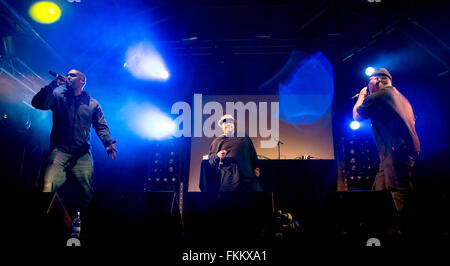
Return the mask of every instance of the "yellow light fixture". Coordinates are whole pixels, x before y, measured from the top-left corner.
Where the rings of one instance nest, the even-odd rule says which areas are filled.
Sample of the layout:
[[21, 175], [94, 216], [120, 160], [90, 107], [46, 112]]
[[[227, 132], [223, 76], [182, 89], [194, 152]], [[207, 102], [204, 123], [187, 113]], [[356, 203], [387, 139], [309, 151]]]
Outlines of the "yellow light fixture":
[[59, 19], [61, 15], [61, 10], [58, 5], [52, 2], [48, 1], [40, 1], [35, 3], [30, 7], [29, 12], [30, 17], [38, 23], [47, 24], [53, 23]]

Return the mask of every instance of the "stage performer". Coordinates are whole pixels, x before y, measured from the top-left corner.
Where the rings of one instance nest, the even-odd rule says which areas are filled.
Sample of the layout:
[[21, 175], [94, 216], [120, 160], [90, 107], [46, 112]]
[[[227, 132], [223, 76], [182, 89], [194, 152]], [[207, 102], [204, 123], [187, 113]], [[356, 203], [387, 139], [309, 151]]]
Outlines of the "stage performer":
[[380, 161], [379, 170], [375, 178], [372, 190], [377, 191], [381, 191], [386, 190], [391, 192], [399, 217], [406, 217], [409, 213], [411, 194], [413, 191], [413, 185], [411, 177], [412, 173], [412, 169], [419, 155], [420, 149], [419, 140], [415, 128], [415, 117], [410, 103], [396, 88], [392, 86], [392, 77], [386, 68], [379, 68], [370, 76], [368, 85], [361, 90], [357, 101], [353, 109], [353, 119], [359, 120], [370, 118], [373, 135], [379, 153]]
[[258, 180], [260, 174], [259, 163], [254, 146], [250, 138], [246, 135], [243, 137], [235, 137], [235, 120], [231, 115], [226, 114], [219, 120], [218, 125], [223, 129], [223, 135], [214, 139], [210, 145], [209, 156], [209, 164], [220, 171], [220, 185], [219, 192], [261, 192], [262, 188]]
[[[91, 124], [106, 149], [108, 158], [115, 159], [118, 151], [115, 147], [116, 140], [111, 140], [110, 131], [105, 120], [103, 112], [98, 102], [82, 90], [86, 84], [86, 76], [80, 71], [73, 69], [68, 72], [67, 76], [58, 75], [56, 79], [39, 91], [32, 99], [32, 105], [36, 108], [42, 110], [52, 110], [53, 124], [50, 139], [50, 149], [44, 161], [42, 169], [40, 191], [45, 192], [55, 192], [66, 182], [66, 178], [70, 178], [79, 189], [78, 193], [80, 209], [85, 211], [91, 199], [93, 192], [92, 186], [93, 164], [91, 153], [90, 136]], [[65, 84], [66, 89], [62, 91], [53, 90], [59, 86]]]

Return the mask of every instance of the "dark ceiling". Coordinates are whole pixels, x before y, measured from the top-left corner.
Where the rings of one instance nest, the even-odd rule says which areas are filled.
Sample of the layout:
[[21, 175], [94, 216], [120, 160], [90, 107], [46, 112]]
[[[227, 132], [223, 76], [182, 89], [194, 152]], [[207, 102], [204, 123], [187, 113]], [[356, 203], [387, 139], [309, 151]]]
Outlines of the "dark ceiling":
[[[335, 73], [353, 71], [379, 59], [380, 55], [392, 58], [401, 56], [401, 61], [408, 66], [408, 71], [420, 71], [425, 74], [422, 66], [426, 65], [426, 76], [449, 76], [449, 7], [446, 2], [414, 1], [361, 0], [345, 1], [255, 1], [240, 0], [236, 1], [174, 1], [112, 0], [71, 2], [64, 0], [54, 0], [61, 6], [63, 14], [58, 22], [48, 25], [38, 24], [29, 18], [27, 10], [34, 1], [28, 0], [21, 1], [1, 0], [3, 18], [9, 23], [2, 23], [2, 35], [9, 34], [16, 28], [32, 37], [18, 37], [20, 43], [21, 38], [38, 40], [54, 58], [42, 58], [44, 52], [33, 52], [27, 45], [23, 48], [27, 63], [36, 68], [45, 69], [53, 64], [64, 71], [73, 66], [82, 69], [95, 79], [106, 75], [118, 77], [111, 82], [117, 82], [127, 75], [123, 70], [125, 51], [131, 44], [146, 40], [152, 42], [168, 64], [173, 79], [186, 80], [191, 79], [189, 87], [204, 88], [214, 87], [215, 93], [231, 93], [225, 87], [237, 88], [233, 93], [240, 93], [245, 88], [250, 91], [269, 79], [285, 64], [292, 51], [313, 52], [322, 51], [335, 68]], [[230, 83], [233, 78], [247, 76], [254, 75], [238, 84]], [[11, 9], [26, 20], [21, 22], [11, 14]], [[399, 76], [403, 71], [391, 66]], [[49, 66], [43, 67], [44, 60]], [[192, 76], [198, 77], [192, 82]]]
[[169, 57], [195, 56], [213, 60], [224, 56], [233, 57], [234, 61], [239, 62], [239, 56], [258, 55], [274, 56], [288, 54], [293, 50], [312, 51], [320, 50], [326, 54], [332, 62], [340, 62], [370, 42], [380, 41], [386, 34], [397, 35], [403, 35], [401, 40], [412, 41], [406, 32], [420, 35], [429, 33], [426, 39], [438, 38], [445, 44], [449, 44], [448, 18], [447, 14], [449, 10], [446, 2], [414, 1], [382, 1], [378, 3], [366, 0], [350, 1], [152, 1], [109, 0], [97, 1], [83, 0], [79, 3], [60, 0], [55, 2], [61, 4], [63, 15], [59, 22], [49, 25], [44, 25], [33, 22], [27, 15], [27, 11], [33, 0], [20, 1], [6, 0], [5, 2], [26, 19], [42, 38], [62, 57], [70, 57], [74, 62], [86, 64], [88, 68], [97, 61], [90, 59], [88, 64], [84, 58], [94, 56], [100, 60], [105, 57], [114, 50], [145, 38], [155, 43]]

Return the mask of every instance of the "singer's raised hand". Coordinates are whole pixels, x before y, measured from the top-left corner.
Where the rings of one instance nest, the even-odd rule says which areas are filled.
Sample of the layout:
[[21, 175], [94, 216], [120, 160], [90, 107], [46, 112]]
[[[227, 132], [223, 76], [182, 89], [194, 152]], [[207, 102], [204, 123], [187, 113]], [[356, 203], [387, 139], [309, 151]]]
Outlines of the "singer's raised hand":
[[66, 83], [66, 78], [64, 76], [58, 75], [57, 76], [56, 81], [58, 86], [63, 85]]
[[359, 96], [359, 97], [366, 98], [367, 94], [368, 94], [367, 91], [367, 87], [365, 87], [360, 91]]
[[353, 109], [353, 119], [356, 120], [360, 120], [361, 118], [357, 111], [358, 107], [362, 105], [368, 94], [367, 89], [367, 87], [365, 87], [360, 91], [358, 99]]
[[227, 151], [226, 150], [222, 150], [218, 152], [217, 155], [220, 159], [226, 158], [225, 157], [227, 153]]

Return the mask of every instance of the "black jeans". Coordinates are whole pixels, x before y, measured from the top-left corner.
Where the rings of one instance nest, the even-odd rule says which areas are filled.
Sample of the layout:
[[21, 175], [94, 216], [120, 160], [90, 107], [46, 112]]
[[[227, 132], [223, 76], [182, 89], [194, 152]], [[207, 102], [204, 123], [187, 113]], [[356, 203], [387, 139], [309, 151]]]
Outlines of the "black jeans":
[[415, 158], [404, 152], [391, 152], [380, 161], [379, 170], [375, 178], [372, 190], [377, 191], [382, 191], [386, 190], [391, 192], [397, 211], [400, 215], [405, 214], [409, 211], [410, 206], [411, 194], [413, 192], [412, 173], [412, 168], [415, 163]]

